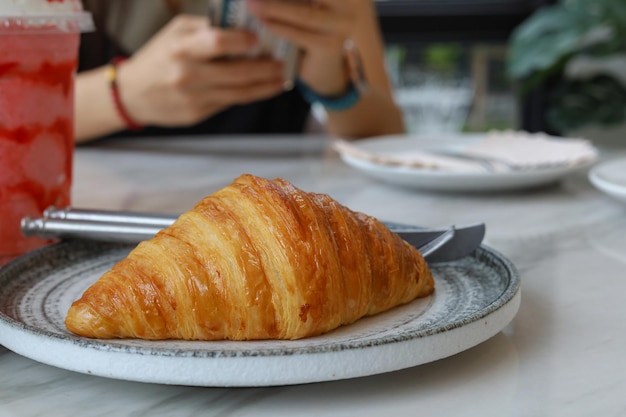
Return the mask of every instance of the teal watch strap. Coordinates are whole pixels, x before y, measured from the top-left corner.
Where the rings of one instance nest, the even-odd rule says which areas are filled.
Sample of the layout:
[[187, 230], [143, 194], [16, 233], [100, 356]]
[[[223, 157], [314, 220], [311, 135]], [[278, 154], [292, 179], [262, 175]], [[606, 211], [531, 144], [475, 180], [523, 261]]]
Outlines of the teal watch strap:
[[360, 97], [358, 92], [353, 83], [350, 82], [347, 89], [343, 94], [336, 96], [324, 96], [319, 94], [314, 91], [307, 85], [298, 78], [295, 83], [297, 88], [303, 96], [305, 100], [311, 104], [318, 103], [328, 110], [333, 111], [337, 111], [346, 110], [354, 106], [358, 101]]

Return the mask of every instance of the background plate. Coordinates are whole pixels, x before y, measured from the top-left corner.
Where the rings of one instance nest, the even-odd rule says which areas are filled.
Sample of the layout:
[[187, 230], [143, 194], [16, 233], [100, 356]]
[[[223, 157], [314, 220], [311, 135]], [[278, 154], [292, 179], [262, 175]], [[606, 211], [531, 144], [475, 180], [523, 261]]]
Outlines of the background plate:
[[[352, 167], [373, 178], [400, 186], [427, 190], [453, 192], [482, 192], [505, 191], [534, 187], [553, 183], [572, 173], [590, 167], [593, 161], [567, 166], [560, 166], [499, 172], [470, 173], [435, 170], [380, 164], [355, 157], [346, 153], [339, 153], [342, 160]], [[449, 136], [394, 136], [356, 141], [350, 144], [363, 150], [382, 155], [407, 153], [413, 150], [428, 150], [445, 149], [460, 150], [472, 143], [484, 139], [485, 134], [462, 134]]]
[[320, 336], [296, 341], [207, 342], [119, 340], [91, 340], [74, 335], [65, 330], [64, 319], [71, 302], [116, 262], [125, 256], [132, 247], [81, 241], [68, 241], [46, 247], [18, 259], [0, 270], [0, 343], [17, 353], [38, 361], [65, 369], [112, 378], [155, 383], [206, 386], [269, 386], [326, 381], [371, 375], [411, 367], [446, 357], [467, 349], [495, 335], [514, 318], [520, 304], [519, 277], [511, 262], [493, 250], [482, 246], [473, 255], [457, 261], [432, 265], [437, 287], [435, 294]]

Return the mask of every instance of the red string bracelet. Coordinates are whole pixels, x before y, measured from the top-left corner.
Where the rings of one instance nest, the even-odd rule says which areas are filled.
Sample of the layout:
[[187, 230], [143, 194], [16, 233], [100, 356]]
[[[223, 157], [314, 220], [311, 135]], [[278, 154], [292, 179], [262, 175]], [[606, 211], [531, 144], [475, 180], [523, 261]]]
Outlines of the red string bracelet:
[[137, 131], [142, 130], [144, 126], [134, 121], [127, 112], [121, 100], [120, 94], [117, 82], [117, 68], [119, 64], [123, 62], [126, 58], [122, 57], [116, 57], [111, 60], [106, 72], [110, 87], [114, 104], [118, 114], [129, 130]]

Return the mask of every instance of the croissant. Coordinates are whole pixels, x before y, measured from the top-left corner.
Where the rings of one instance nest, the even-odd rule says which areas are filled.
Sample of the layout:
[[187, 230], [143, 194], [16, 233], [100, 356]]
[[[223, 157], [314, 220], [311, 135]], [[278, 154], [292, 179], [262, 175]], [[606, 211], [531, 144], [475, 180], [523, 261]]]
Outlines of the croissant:
[[434, 283], [430, 270], [420, 253], [374, 218], [348, 209], [326, 195], [304, 192], [284, 179], [269, 180], [245, 174], [226, 187], [205, 198], [152, 239], [142, 242], [90, 287], [70, 308], [65, 322], [69, 331], [89, 338], [118, 338], [212, 340], [297, 339], [321, 334], [355, 321], [362, 317], [379, 313], [433, 292]]

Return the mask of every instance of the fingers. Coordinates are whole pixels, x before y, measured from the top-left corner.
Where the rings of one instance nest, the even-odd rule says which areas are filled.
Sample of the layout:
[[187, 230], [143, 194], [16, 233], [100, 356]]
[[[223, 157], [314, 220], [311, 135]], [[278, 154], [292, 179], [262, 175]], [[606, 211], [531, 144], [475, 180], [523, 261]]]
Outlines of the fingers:
[[269, 59], [232, 59], [215, 62], [217, 61], [190, 64], [182, 71], [178, 74], [179, 79], [172, 80], [172, 83], [178, 85], [180, 89], [189, 91], [199, 89], [226, 87], [244, 87], [248, 85], [259, 83], [283, 83], [283, 63]]
[[140, 99], [141, 104], [132, 107], [138, 109], [135, 116], [147, 124], [178, 126], [195, 123], [236, 104], [243, 104], [272, 97], [283, 91], [282, 64], [268, 59], [261, 60], [239, 59], [237, 60], [209, 61], [202, 63], [189, 63], [174, 70], [156, 84], [151, 84]]
[[218, 104], [225, 108], [239, 104], [247, 104], [252, 102], [269, 98], [274, 96], [283, 90], [283, 85], [282, 81], [275, 81], [273, 82], [267, 82], [251, 83], [246, 85], [236, 86], [225, 86], [213, 89], [207, 97], [207, 106]]
[[307, 31], [303, 31], [302, 29], [270, 21], [265, 21], [264, 24], [269, 31], [282, 38], [287, 39], [306, 50], [313, 49], [323, 49], [328, 52], [332, 52], [341, 49], [344, 38], [332, 34]]
[[168, 43], [173, 58], [202, 61], [235, 55], [242, 55], [253, 49], [257, 43], [257, 38], [253, 33], [243, 30], [227, 30], [211, 27], [207, 18], [187, 15], [179, 15], [164, 29], [163, 38], [170, 38]]
[[262, 23], [269, 31], [296, 44], [307, 52], [316, 51], [328, 54], [336, 54], [342, 50], [344, 41], [351, 35], [354, 18], [354, 10], [345, 9], [348, 0], [341, 0], [329, 5], [319, 3], [299, 2], [295, 1], [289, 2], [278, 0], [248, 0], [248, 8]]
[[255, 47], [257, 43], [257, 39], [255, 35], [247, 31], [239, 30], [219, 30], [208, 28], [203, 29], [183, 38], [173, 46], [172, 52], [175, 57], [185, 59], [190, 59], [198, 61], [203, 61], [222, 58], [228, 56], [244, 55]]
[[312, 30], [319, 28], [324, 20], [328, 18], [326, 11], [322, 9], [312, 7], [306, 4], [295, 2], [284, 2], [278, 3], [273, 1], [263, 0], [248, 0], [247, 4], [248, 10], [253, 13], [262, 20], [277, 20], [287, 24], [295, 25]]
[[215, 105], [224, 108], [236, 104], [241, 104], [266, 98], [281, 92], [284, 84], [282, 66], [280, 62], [268, 59], [232, 59], [234, 60], [214, 61], [188, 66], [180, 73], [181, 78], [172, 80], [169, 90], [174, 91], [184, 104], [182, 108], [186, 107], [195, 112], [204, 107]]
[[162, 116], [159, 120], [159, 125], [170, 126], [186, 125], [196, 123], [235, 105], [241, 105], [270, 98], [282, 91], [282, 82], [260, 82], [237, 86], [224, 86], [202, 90], [197, 90], [192, 94], [185, 95], [176, 100], [164, 104], [159, 112]]
[[265, 23], [272, 22], [278, 22], [284, 25], [288, 25], [312, 32], [341, 34], [346, 35], [349, 27], [349, 13], [344, 13], [342, 7], [345, 1], [326, 4], [327, 3], [315, 2], [312, 4], [308, 2], [290, 2], [270, 0], [248, 0], [248, 9]]

